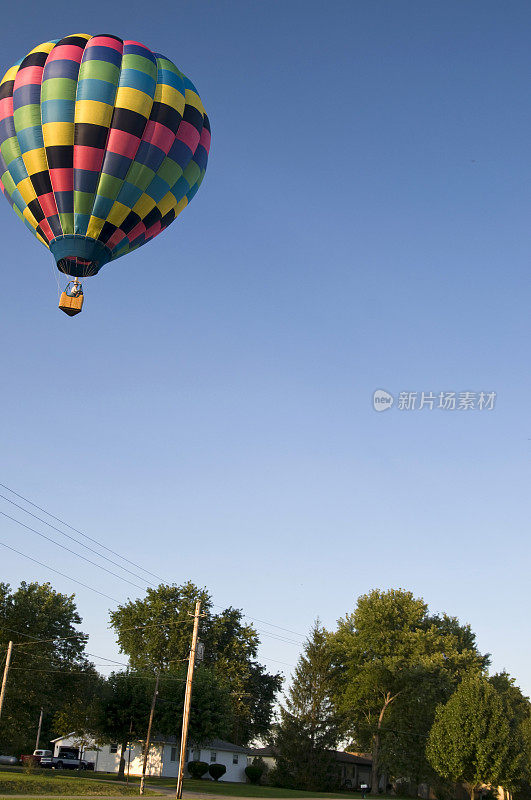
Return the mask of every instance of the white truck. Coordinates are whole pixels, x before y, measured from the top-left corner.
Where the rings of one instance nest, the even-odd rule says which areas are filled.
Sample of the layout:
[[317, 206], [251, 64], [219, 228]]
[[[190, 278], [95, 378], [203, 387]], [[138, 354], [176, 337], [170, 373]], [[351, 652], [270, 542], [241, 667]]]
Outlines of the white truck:
[[58, 770], [65, 769], [90, 770], [94, 770], [94, 762], [87, 761], [80, 757], [80, 752], [77, 748], [65, 747], [60, 747], [56, 757], [51, 754], [40, 757], [40, 766], [44, 768], [50, 768]]

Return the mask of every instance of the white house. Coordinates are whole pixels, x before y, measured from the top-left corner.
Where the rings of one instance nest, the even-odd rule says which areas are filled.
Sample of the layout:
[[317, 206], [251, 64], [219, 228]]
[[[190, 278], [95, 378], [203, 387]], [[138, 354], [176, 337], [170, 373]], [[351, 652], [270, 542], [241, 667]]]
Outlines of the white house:
[[[214, 739], [202, 745], [188, 748], [186, 763], [192, 760], [199, 760], [209, 764], [218, 763], [226, 766], [226, 771], [221, 780], [236, 782], [246, 782], [245, 768], [247, 764], [248, 749], [235, 744], [218, 739]], [[122, 747], [116, 742], [97, 747], [93, 740], [88, 740], [83, 744], [79, 735], [72, 733], [51, 741], [54, 746], [54, 756], [58, 757], [63, 750], [82, 750], [82, 758], [93, 763], [96, 772], [118, 772]], [[148, 757], [146, 773], [149, 776], [177, 777], [179, 762], [179, 742], [175, 736], [154, 736], [151, 743]], [[142, 771], [143, 742], [130, 742], [125, 752], [126, 772], [132, 775], [140, 775]], [[209, 779], [208, 772], [203, 779]]]
[[[261, 757], [270, 771], [276, 764], [276, 754], [274, 748], [267, 747], [255, 748], [246, 748], [217, 738], [198, 746], [192, 746], [187, 750], [186, 764], [192, 760], [225, 765], [226, 771], [220, 780], [246, 783], [245, 767], [256, 757]], [[97, 747], [91, 738], [72, 733], [52, 741], [54, 748], [54, 756], [59, 757], [63, 751], [73, 751], [94, 764], [95, 771], [114, 773], [118, 772], [122, 746], [115, 742]], [[179, 762], [179, 740], [174, 736], [164, 736], [156, 735], [152, 738], [147, 763], [146, 775], [177, 778]], [[354, 789], [359, 789], [361, 785], [370, 783], [371, 767], [371, 760], [369, 756], [339, 751], [329, 751], [334, 755], [338, 768], [338, 775], [343, 786]], [[138, 775], [142, 774], [143, 756], [143, 741], [133, 741], [127, 746], [125, 754], [126, 771], [131, 775]], [[211, 779], [207, 772], [203, 779]], [[385, 787], [385, 777], [381, 784]], [[187, 769], [184, 776], [188, 777]]]

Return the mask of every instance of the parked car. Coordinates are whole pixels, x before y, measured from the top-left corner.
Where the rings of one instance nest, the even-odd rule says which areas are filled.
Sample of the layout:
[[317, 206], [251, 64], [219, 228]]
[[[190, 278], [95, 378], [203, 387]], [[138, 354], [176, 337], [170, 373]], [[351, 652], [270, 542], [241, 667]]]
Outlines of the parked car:
[[44, 768], [52, 768], [57, 770], [66, 769], [89, 770], [93, 770], [95, 765], [91, 762], [85, 760], [79, 757], [79, 750], [76, 748], [70, 748], [60, 747], [57, 756], [53, 757], [51, 751], [48, 751], [49, 755], [40, 758], [40, 766]]
[[51, 750], [42, 749], [38, 749], [33, 751], [33, 755], [21, 755], [20, 760], [22, 764], [27, 764], [31, 763], [36, 765], [40, 764], [42, 757], [51, 757], [53, 754]]
[[16, 757], [12, 756], [6, 756], [0, 755], [0, 765], [4, 765], [13, 766], [17, 764], [18, 763], [18, 759]]

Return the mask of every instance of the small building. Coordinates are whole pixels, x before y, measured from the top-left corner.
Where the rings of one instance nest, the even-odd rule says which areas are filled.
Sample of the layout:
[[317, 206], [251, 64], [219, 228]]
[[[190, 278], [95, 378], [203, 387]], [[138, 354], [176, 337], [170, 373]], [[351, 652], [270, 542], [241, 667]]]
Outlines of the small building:
[[[186, 763], [192, 760], [199, 760], [209, 764], [217, 763], [225, 765], [226, 771], [221, 780], [236, 782], [246, 782], [245, 768], [247, 764], [248, 749], [220, 739], [214, 739], [199, 746], [193, 746], [188, 749]], [[118, 772], [121, 755], [121, 744], [111, 743], [99, 746], [90, 738], [83, 738], [73, 732], [65, 736], [52, 740], [55, 757], [59, 754], [61, 748], [79, 751], [79, 756], [93, 763], [95, 772]], [[179, 762], [179, 740], [174, 736], [166, 736], [154, 735], [151, 741], [146, 770], [146, 776], [177, 777]], [[133, 775], [141, 775], [143, 763], [143, 751], [144, 743], [140, 741], [129, 742], [125, 753], [126, 773]], [[211, 777], [207, 773], [203, 779]], [[186, 768], [185, 776], [189, 777]]]
[[[359, 790], [363, 784], [370, 785], [371, 779], [371, 774], [372, 760], [370, 756], [363, 754], [359, 754], [342, 751], [329, 751], [334, 757], [337, 765], [339, 776], [339, 780], [342, 787], [349, 789]], [[276, 751], [274, 747], [267, 746], [265, 747], [248, 749], [248, 763], [251, 764], [254, 758], [261, 758], [270, 771], [276, 766]]]
[[255, 758], [260, 758], [264, 763], [269, 771], [275, 767], [276, 763], [276, 757], [275, 748], [268, 746], [257, 748], [248, 748], [247, 753], [248, 753], [247, 758], [248, 763], [250, 766]]
[[344, 788], [359, 790], [363, 784], [367, 785], [371, 785], [371, 779], [372, 759], [369, 757], [342, 751], [334, 751], [336, 762], [340, 771], [340, 783]]

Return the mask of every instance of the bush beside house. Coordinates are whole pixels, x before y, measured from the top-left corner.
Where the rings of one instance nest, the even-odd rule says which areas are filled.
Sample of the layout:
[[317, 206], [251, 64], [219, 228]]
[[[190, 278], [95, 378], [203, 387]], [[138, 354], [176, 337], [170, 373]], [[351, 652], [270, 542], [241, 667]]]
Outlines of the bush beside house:
[[217, 781], [226, 773], [227, 769], [224, 764], [217, 763], [213, 763], [208, 767], [208, 771], [211, 777], [216, 781]]
[[189, 761], [187, 766], [189, 774], [192, 778], [201, 779], [209, 770], [209, 766], [206, 762], [198, 761]]

